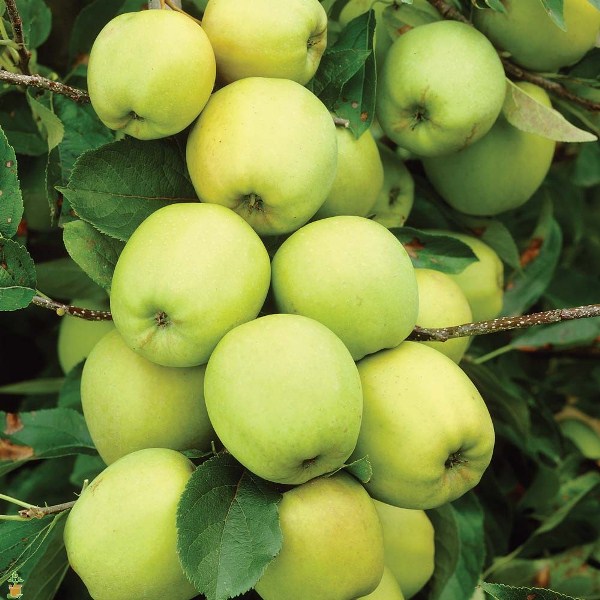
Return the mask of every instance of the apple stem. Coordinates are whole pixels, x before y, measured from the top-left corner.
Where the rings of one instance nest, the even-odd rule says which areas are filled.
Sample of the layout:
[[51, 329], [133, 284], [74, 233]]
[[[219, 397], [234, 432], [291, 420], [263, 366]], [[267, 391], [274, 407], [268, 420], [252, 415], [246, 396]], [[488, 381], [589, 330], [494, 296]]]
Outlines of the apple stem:
[[407, 339], [415, 341], [445, 341], [456, 338], [488, 334], [503, 331], [526, 328], [539, 325], [555, 323], [563, 321], [585, 318], [591, 318], [600, 316], [600, 304], [595, 304], [578, 307], [558, 309], [525, 315], [502, 317], [491, 320], [448, 327], [431, 329], [416, 327]]
[[24, 41], [21, 16], [17, 8], [15, 0], [5, 0], [6, 12], [7, 12], [13, 31], [14, 41], [18, 47], [19, 63], [18, 65], [21, 72], [25, 75], [31, 75], [31, 72], [29, 68], [30, 54], [25, 45]]
[[34, 507], [34, 505], [30, 504], [9, 496], [4, 494], [0, 494], [0, 500], [2, 500], [22, 507], [28, 509], [30, 509]]
[[39, 519], [71, 509], [77, 500], [67, 502], [51, 506], [37, 507], [39, 506], [33, 506], [28, 509], [19, 510], [19, 515], [26, 520], [33, 519]]
[[[581, 106], [587, 110], [595, 112], [600, 110], [600, 102], [596, 102], [579, 96], [573, 93], [558, 82], [550, 80], [537, 74], [528, 71], [516, 65], [502, 56], [501, 58], [506, 74], [516, 79], [530, 82], [559, 97]], [[445, 19], [454, 20], [470, 25], [472, 24], [459, 10], [449, 4], [444, 0], [428, 0], [429, 3], [435, 7]]]

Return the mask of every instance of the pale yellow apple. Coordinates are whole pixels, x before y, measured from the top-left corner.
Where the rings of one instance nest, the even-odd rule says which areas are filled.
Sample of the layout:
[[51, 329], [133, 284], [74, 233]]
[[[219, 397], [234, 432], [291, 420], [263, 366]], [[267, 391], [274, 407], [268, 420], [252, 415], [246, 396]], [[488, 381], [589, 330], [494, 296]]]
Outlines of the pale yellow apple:
[[[63, 315], [59, 326], [57, 348], [59, 363], [64, 373], [68, 373], [71, 369], [86, 358], [96, 344], [105, 334], [114, 329], [113, 320], [104, 320], [94, 321], [68, 315]], [[104, 300], [85, 298], [75, 298], [70, 301], [71, 305], [93, 310], [104, 311], [110, 310], [108, 300]]]
[[177, 550], [176, 512], [180, 497], [194, 469], [194, 464], [175, 450], [151, 448], [142, 450], [126, 455], [102, 471], [80, 495], [68, 516], [64, 532], [64, 540], [69, 564], [83, 581], [94, 600], [161, 600], [168, 597], [173, 600], [189, 600], [198, 594], [188, 581], [180, 565]]
[[351, 216], [338, 216], [312, 222], [291, 235], [277, 251], [272, 262], [272, 288], [278, 311], [285, 313], [301, 314], [321, 322], [338, 335], [350, 351], [355, 360], [382, 349], [397, 346], [410, 334], [416, 322], [418, 307], [417, 285], [413, 265], [405, 249], [395, 236], [383, 226], [366, 218]]
[[[473, 318], [469, 303], [464, 293], [460, 287], [449, 275], [433, 269], [417, 268], [415, 272], [417, 280], [419, 297], [419, 311], [416, 325], [426, 328], [439, 328], [463, 324], [472, 322]], [[457, 363], [461, 360], [469, 344], [470, 337], [463, 337], [448, 340], [444, 342], [420, 342], [434, 348], [447, 356]]]
[[102, 459], [109, 464], [126, 454], [145, 448], [170, 448], [176, 450], [196, 449], [210, 451], [212, 442], [217, 440], [207, 415], [203, 393], [205, 365], [194, 367], [165, 367], [149, 361], [129, 348], [116, 330], [112, 330], [99, 341], [86, 361], [81, 380], [81, 397], [84, 416], [93, 441]]
[[331, 115], [322, 102], [303, 86], [291, 80], [251, 77], [232, 82], [214, 94], [189, 135], [186, 153], [188, 170], [197, 193], [202, 201], [227, 206], [245, 218], [260, 235], [287, 233], [297, 229], [308, 221], [322, 205], [330, 191], [335, 177], [337, 161], [337, 136]]
[[209, 40], [202, 28], [186, 15], [170, 10], [145, 10], [138, 12], [128, 12], [117, 16], [104, 27], [95, 40], [90, 53], [87, 75], [88, 86], [91, 103], [98, 116], [106, 126], [143, 140], [159, 138], [175, 134], [189, 126], [206, 104], [214, 86], [216, 73], [215, 57]]
[[380, 583], [372, 593], [365, 596], [361, 596], [358, 600], [405, 600], [405, 596], [403, 594], [399, 585], [389, 567], [385, 565], [384, 572]]
[[367, 130], [357, 139], [350, 130], [342, 127], [337, 127], [337, 139], [338, 155], [336, 176], [331, 189], [324, 203], [314, 217], [319, 218], [341, 215], [367, 216], [371, 211], [383, 185], [384, 171], [378, 148], [370, 130]]
[[563, 14], [566, 27], [566, 32], [558, 27], [549, 16], [540, 0], [502, 0], [507, 12], [505, 14], [488, 9], [473, 10], [473, 19], [476, 26], [496, 45], [503, 50], [510, 52], [512, 60], [525, 67], [537, 71], [554, 72], [563, 67], [576, 63], [595, 46], [600, 30], [600, 11], [588, 0], [563, 0]]
[[270, 77], [290, 79], [304, 85], [313, 77], [320, 63], [321, 57], [327, 45], [327, 15], [319, 0], [251, 0], [209, 0], [202, 19], [202, 25], [214, 49], [219, 79], [226, 83], [248, 77]]
[[398, 583], [405, 597], [409, 599], [422, 589], [434, 572], [435, 560], [434, 529], [425, 511], [401, 508], [374, 500], [380, 521], [382, 525], [386, 565], [390, 570]]
[[380, 583], [384, 569], [383, 546], [381, 526], [373, 502], [361, 484], [351, 476], [342, 471], [332, 476], [314, 479], [285, 493], [279, 507], [280, 524], [283, 536], [283, 544], [280, 553], [268, 566], [255, 588], [264, 600], [348, 600], [371, 593]]
[[[423, 159], [423, 164], [427, 177], [437, 191], [452, 207], [461, 212], [473, 215], [491, 216], [517, 208], [530, 199], [540, 186], [548, 173], [553, 159], [556, 142], [538, 135], [522, 131], [510, 124], [502, 113], [492, 128], [483, 138], [461, 151], [447, 156]], [[550, 97], [542, 88], [527, 82], [516, 84], [538, 102], [547, 107], [551, 107]]]
[[363, 418], [359, 437], [352, 459], [368, 456], [374, 472], [366, 487], [372, 497], [386, 503], [405, 508], [424, 509], [432, 508], [457, 499], [477, 484], [491, 461], [495, 438], [493, 424], [485, 403], [475, 386], [457, 364], [440, 352], [417, 342], [404, 342], [399, 346], [365, 358], [358, 363], [364, 398]]

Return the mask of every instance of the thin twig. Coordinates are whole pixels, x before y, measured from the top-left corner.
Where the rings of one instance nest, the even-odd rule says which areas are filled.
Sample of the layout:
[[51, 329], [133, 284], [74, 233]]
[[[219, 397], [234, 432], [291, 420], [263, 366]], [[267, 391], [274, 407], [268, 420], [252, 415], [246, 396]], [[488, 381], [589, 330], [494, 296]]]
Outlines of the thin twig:
[[59, 316], [68, 315], [92, 321], [113, 320], [110, 311], [93, 310], [61, 303], [48, 298], [45, 298], [39, 295], [35, 295], [31, 302], [35, 305], [55, 311]]
[[[505, 58], [501, 57], [506, 74], [516, 79], [527, 81], [535, 84], [549, 92], [555, 95], [571, 102], [577, 104], [590, 111], [600, 111], [600, 102], [595, 102], [589, 99], [578, 96], [556, 81], [552, 81], [540, 75], [533, 73], [522, 68]], [[461, 22], [469, 25], [473, 25], [463, 14], [444, 0], [428, 0], [440, 13], [444, 18]]]
[[8, 71], [0, 69], [0, 81], [2, 81], [16, 85], [22, 85], [51, 91], [68, 97], [72, 100], [79, 103], [87, 103], [90, 101], [87, 92], [67, 85], [60, 82], [48, 79], [39, 75], [25, 75], [12, 73]]
[[513, 317], [503, 317], [492, 320], [449, 327], [432, 329], [416, 327], [407, 339], [417, 341], [445, 341], [456, 338], [487, 334], [510, 330], [521, 329], [544, 324], [549, 324], [569, 320], [596, 317], [600, 316], [600, 304], [595, 304], [579, 307], [558, 309], [526, 315]]
[[46, 516], [56, 514], [71, 509], [74, 505], [77, 500], [50, 506], [40, 507], [34, 506], [28, 509], [25, 509], [18, 511], [20, 516], [26, 519], [40, 519]]
[[350, 124], [350, 120], [341, 117], [337, 117], [333, 116], [333, 121], [336, 126], [344, 127], [345, 128], [349, 128]]
[[31, 54], [26, 48], [23, 35], [22, 22], [15, 0], [5, 0], [6, 10], [13, 29], [14, 41], [18, 44], [19, 64], [19, 68], [24, 75], [31, 75], [29, 64]]

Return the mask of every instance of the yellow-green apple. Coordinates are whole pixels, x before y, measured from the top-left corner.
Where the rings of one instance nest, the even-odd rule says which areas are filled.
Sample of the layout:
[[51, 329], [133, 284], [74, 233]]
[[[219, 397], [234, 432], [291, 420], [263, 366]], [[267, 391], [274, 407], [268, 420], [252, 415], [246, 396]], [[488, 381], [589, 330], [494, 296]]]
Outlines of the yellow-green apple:
[[209, 451], [216, 438], [206, 411], [203, 388], [205, 365], [185, 368], [165, 367], [149, 361], [129, 348], [122, 339], [118, 331], [114, 330], [104, 336], [93, 349], [85, 363], [81, 383], [81, 398], [85, 420], [98, 452], [105, 463], [111, 464], [123, 455], [145, 448], [170, 448], [176, 450], [196, 449]]
[[379, 151], [371, 132], [367, 130], [357, 139], [349, 129], [337, 127], [337, 144], [338, 152], [336, 176], [331, 189], [324, 203], [317, 212], [315, 218], [321, 218], [342, 215], [366, 216], [370, 213], [383, 185], [384, 171]]
[[[416, 268], [415, 272], [417, 280], [419, 297], [419, 310], [416, 324], [421, 327], [430, 328], [439, 328], [464, 324], [472, 322], [473, 318], [469, 303], [464, 293], [457, 283], [448, 275], [437, 270], [422, 268]], [[444, 342], [421, 342], [434, 348], [447, 356], [458, 364], [469, 346], [469, 337], [462, 337], [448, 340]]]
[[474, 322], [489, 320], [495, 318], [501, 313], [503, 302], [504, 268], [502, 262], [497, 254], [488, 244], [473, 236], [452, 231], [433, 230], [430, 232], [450, 236], [468, 245], [476, 256], [477, 261], [470, 264], [460, 273], [448, 274], [459, 286], [465, 295], [471, 308]]
[[386, 565], [390, 570], [397, 581], [404, 595], [408, 599], [412, 597], [423, 588], [434, 572], [435, 560], [434, 531], [431, 523], [424, 510], [405, 509], [374, 500], [383, 531], [384, 549], [384, 557]]
[[189, 135], [186, 152], [188, 169], [196, 191], [202, 201], [225, 205], [243, 216], [260, 235], [287, 233], [297, 229], [309, 220], [324, 202], [333, 184], [337, 162], [337, 136], [332, 117], [323, 103], [307, 89], [292, 80], [250, 77], [227, 85], [213, 95]]
[[255, 588], [264, 600], [346, 600], [370, 593], [378, 586], [384, 570], [383, 547], [381, 527], [373, 502], [361, 484], [351, 476], [342, 471], [330, 477], [319, 477], [285, 492], [278, 508], [283, 539], [281, 551], [268, 566]]
[[505, 97], [506, 86], [503, 66], [494, 48], [484, 35], [469, 25], [454, 21], [439, 21], [414, 28], [397, 38], [388, 52], [378, 84], [377, 103], [377, 118], [386, 135], [399, 145], [420, 156], [439, 156], [457, 151], [468, 146], [487, 133], [500, 113]]
[[68, 516], [64, 532], [64, 540], [70, 565], [83, 581], [94, 600], [130, 600], [131, 598], [189, 600], [197, 595], [180, 566], [177, 551], [176, 511], [179, 499], [194, 469], [193, 463], [175, 450], [151, 448], [138, 451], [123, 457], [102, 471], [80, 495]]
[[372, 593], [365, 596], [361, 596], [358, 600], [406, 600], [393, 574], [386, 564], [384, 568], [383, 576], [378, 586]]
[[404, 508], [425, 509], [436, 507], [459, 498], [477, 484], [491, 460], [494, 444], [494, 428], [486, 405], [475, 386], [457, 364], [438, 351], [417, 342], [404, 342], [399, 346], [365, 358], [358, 363], [364, 395], [363, 419], [357, 445], [351, 459], [368, 456], [374, 472], [366, 487], [372, 497], [386, 503]]
[[204, 388], [206, 405], [211, 422], [220, 440], [231, 454], [248, 469], [265, 479], [279, 483], [298, 484], [341, 467], [354, 448], [360, 427], [362, 408], [362, 391], [356, 366], [344, 344], [328, 329], [316, 321], [299, 315], [271, 314], [239, 326], [224, 336], [215, 349], [207, 365]]
[[171, 10], [147, 10], [121, 14], [110, 21], [97, 36], [90, 53], [87, 75], [88, 86], [91, 103], [98, 116], [106, 126], [142, 140], [155, 139], [175, 134], [190, 125], [206, 104], [214, 86], [216, 73], [215, 57], [210, 43], [203, 29], [187, 16]]
[[327, 15], [319, 0], [251, 0], [209, 0], [202, 19], [202, 25], [214, 49], [219, 80], [227, 83], [247, 77], [269, 77], [290, 79], [304, 85], [315, 75], [327, 43]]
[[515, 62], [529, 69], [537, 71], [554, 72], [565, 66], [576, 63], [590, 50], [595, 46], [600, 30], [600, 11], [588, 0], [564, 0], [562, 4], [566, 32], [557, 26], [548, 15], [541, 0], [502, 0], [507, 12], [501, 13], [487, 8], [474, 11], [473, 22], [493, 43], [503, 50], [508, 51]]
[[147, 359], [165, 366], [187, 367], [206, 363], [216, 344], [227, 331], [256, 317], [266, 297], [270, 279], [270, 265], [268, 253], [259, 237], [245, 221], [231, 210], [219, 205], [195, 203], [177, 203], [159, 209], [142, 222], [127, 242], [116, 264], [111, 286], [111, 311], [115, 325], [128, 345]]
[[384, 182], [381, 190], [371, 211], [372, 219], [388, 228], [402, 227], [406, 221], [412, 209], [414, 198], [414, 181], [410, 172], [402, 160], [398, 157], [396, 153], [383, 146], [379, 146], [384, 172]]
[[417, 320], [418, 300], [416, 279], [412, 263], [405, 249], [395, 236], [383, 226], [366, 218], [351, 216], [337, 216], [310, 223], [291, 235], [276, 252], [272, 264], [272, 290], [279, 312], [299, 314], [315, 319], [328, 327], [345, 343], [355, 360], [382, 349], [397, 346], [410, 334]]
[[[94, 321], [68, 315], [62, 317], [59, 327], [57, 349], [59, 363], [64, 373], [68, 373], [73, 367], [85, 359], [96, 344], [105, 334], [114, 329], [114, 323], [110, 320], [104, 320]], [[90, 298], [75, 298], [70, 301], [71, 305], [98, 311], [105, 311], [109, 310], [108, 301]]]
[[[459, 152], [442, 157], [425, 158], [423, 163], [427, 177], [434, 187], [447, 202], [458, 211], [473, 215], [491, 216], [519, 207], [527, 201], [540, 186], [550, 169], [556, 144], [553, 140], [519, 130], [508, 122], [502, 113], [492, 128], [483, 138]], [[549, 96], [542, 88], [527, 82], [516, 84], [543, 106], [551, 107]]]

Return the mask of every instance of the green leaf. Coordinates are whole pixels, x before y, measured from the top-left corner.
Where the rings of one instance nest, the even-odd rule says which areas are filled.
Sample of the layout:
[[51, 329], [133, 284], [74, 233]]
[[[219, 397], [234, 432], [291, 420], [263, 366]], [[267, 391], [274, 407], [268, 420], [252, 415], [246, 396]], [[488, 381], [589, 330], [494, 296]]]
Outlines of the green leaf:
[[507, 79], [508, 83], [507, 92], [503, 109], [503, 114], [509, 123], [520, 130], [553, 140], [565, 142], [592, 142], [598, 139], [594, 134], [578, 128], [564, 118], [562, 114], [554, 109], [542, 104]]
[[514, 338], [510, 345], [516, 348], [550, 348], [576, 346], [586, 346], [592, 344], [596, 338], [600, 337], [600, 318], [590, 318], [578, 320], [561, 322], [543, 326], [535, 327], [528, 329], [525, 333]]
[[415, 27], [439, 21], [442, 17], [433, 6], [426, 3], [419, 5], [404, 3], [399, 5], [390, 4], [383, 10], [382, 17], [384, 27], [392, 39], [396, 39], [403, 27]]
[[584, 187], [591, 187], [600, 185], [600, 144], [585, 144], [580, 149], [579, 153], [575, 162], [575, 166], [573, 176], [573, 181], [576, 185]]
[[17, 165], [15, 151], [9, 144], [4, 132], [0, 129], [0, 236], [8, 238], [13, 237], [16, 233], [24, 211], [23, 201], [17, 173]]
[[67, 187], [58, 188], [70, 202], [80, 218], [94, 226], [102, 232], [125, 242], [141, 222], [158, 208], [177, 202], [193, 202], [198, 200], [188, 175], [183, 150], [173, 138], [150, 141], [129, 139], [109, 144], [83, 154], [76, 162]]
[[564, 31], [568, 31], [564, 20], [563, 9], [563, 0], [541, 0], [543, 6], [549, 16], [558, 27]]
[[588, 0], [589, 2], [599, 10], [600, 10], [600, 0]]
[[105, 235], [87, 222], [79, 220], [64, 224], [63, 232], [63, 240], [66, 248], [72, 258], [90, 278], [90, 279], [110, 293], [112, 277], [117, 260], [124, 246], [124, 242]]
[[547, 589], [528, 587], [514, 587], [501, 584], [496, 584], [484, 582], [480, 584], [483, 590], [493, 598], [497, 600], [577, 600], [579, 599], [568, 596]]
[[54, 529], [62, 523], [66, 513], [60, 513], [55, 516], [42, 519], [34, 519], [27, 521], [10, 521], [0, 522], [0, 585], [4, 585], [13, 572], [20, 572], [35, 555], [39, 551], [43, 552], [52, 542]]
[[35, 294], [36, 276], [34, 263], [26, 249], [15, 241], [0, 238], [0, 311], [12, 311], [27, 307]]
[[470, 264], [478, 260], [469, 246], [451, 237], [422, 231], [409, 227], [389, 229], [404, 246], [408, 253], [415, 268], [426, 268], [438, 270], [447, 273], [459, 273]]
[[81, 396], [81, 378], [85, 361], [83, 361], [72, 368], [66, 376], [63, 384], [59, 393], [58, 403], [58, 407], [62, 408], [73, 409], [81, 413], [82, 413]]
[[68, 257], [39, 263], [36, 264], [37, 280], [37, 288], [54, 299], [70, 300], [77, 297], [83, 298], [106, 297], [103, 289], [93, 282], [77, 263]]
[[254, 586], [268, 564], [280, 551], [282, 540], [278, 517], [277, 506], [281, 496], [272, 485], [247, 471], [228, 454], [219, 454], [199, 466], [190, 479], [180, 501], [177, 514], [178, 548], [181, 563], [188, 578], [209, 600], [225, 600], [245, 592]]
[[64, 378], [60, 377], [58, 378], [42, 378], [4, 385], [0, 387], [0, 394], [7, 395], [21, 395], [50, 394], [58, 392], [63, 384]]
[[56, 147], [63, 139], [65, 131], [64, 125], [51, 108], [51, 100], [47, 99], [45, 103], [41, 101], [43, 96], [35, 97], [33, 92], [29, 89], [26, 94], [28, 102], [35, 120], [45, 140], [46, 139], [49, 151]]
[[82, 415], [73, 409], [55, 408], [31, 412], [13, 413], [0, 412], [0, 420], [5, 423], [0, 445], [0, 461], [13, 461], [45, 459], [76, 454], [95, 454], [95, 448]]
[[52, 15], [50, 9], [43, 0], [17, 0], [16, 4], [22, 20], [25, 43], [29, 50], [35, 49], [44, 43], [48, 37], [50, 33], [52, 25]]
[[350, 473], [362, 483], [364, 484], [369, 482], [372, 476], [373, 472], [372, 466], [367, 455], [348, 464], [344, 465], [343, 469]]
[[81, 454], [76, 457], [73, 471], [70, 477], [69, 482], [77, 488], [81, 489], [85, 480], [93, 481], [107, 466], [99, 455], [85, 455]]
[[33, 117], [31, 110], [26, 99], [25, 94], [15, 92], [4, 95], [2, 98], [2, 111], [0, 111], [0, 124], [10, 144], [16, 153], [31, 156], [39, 156], [46, 153], [48, 147], [46, 142], [42, 137]]

